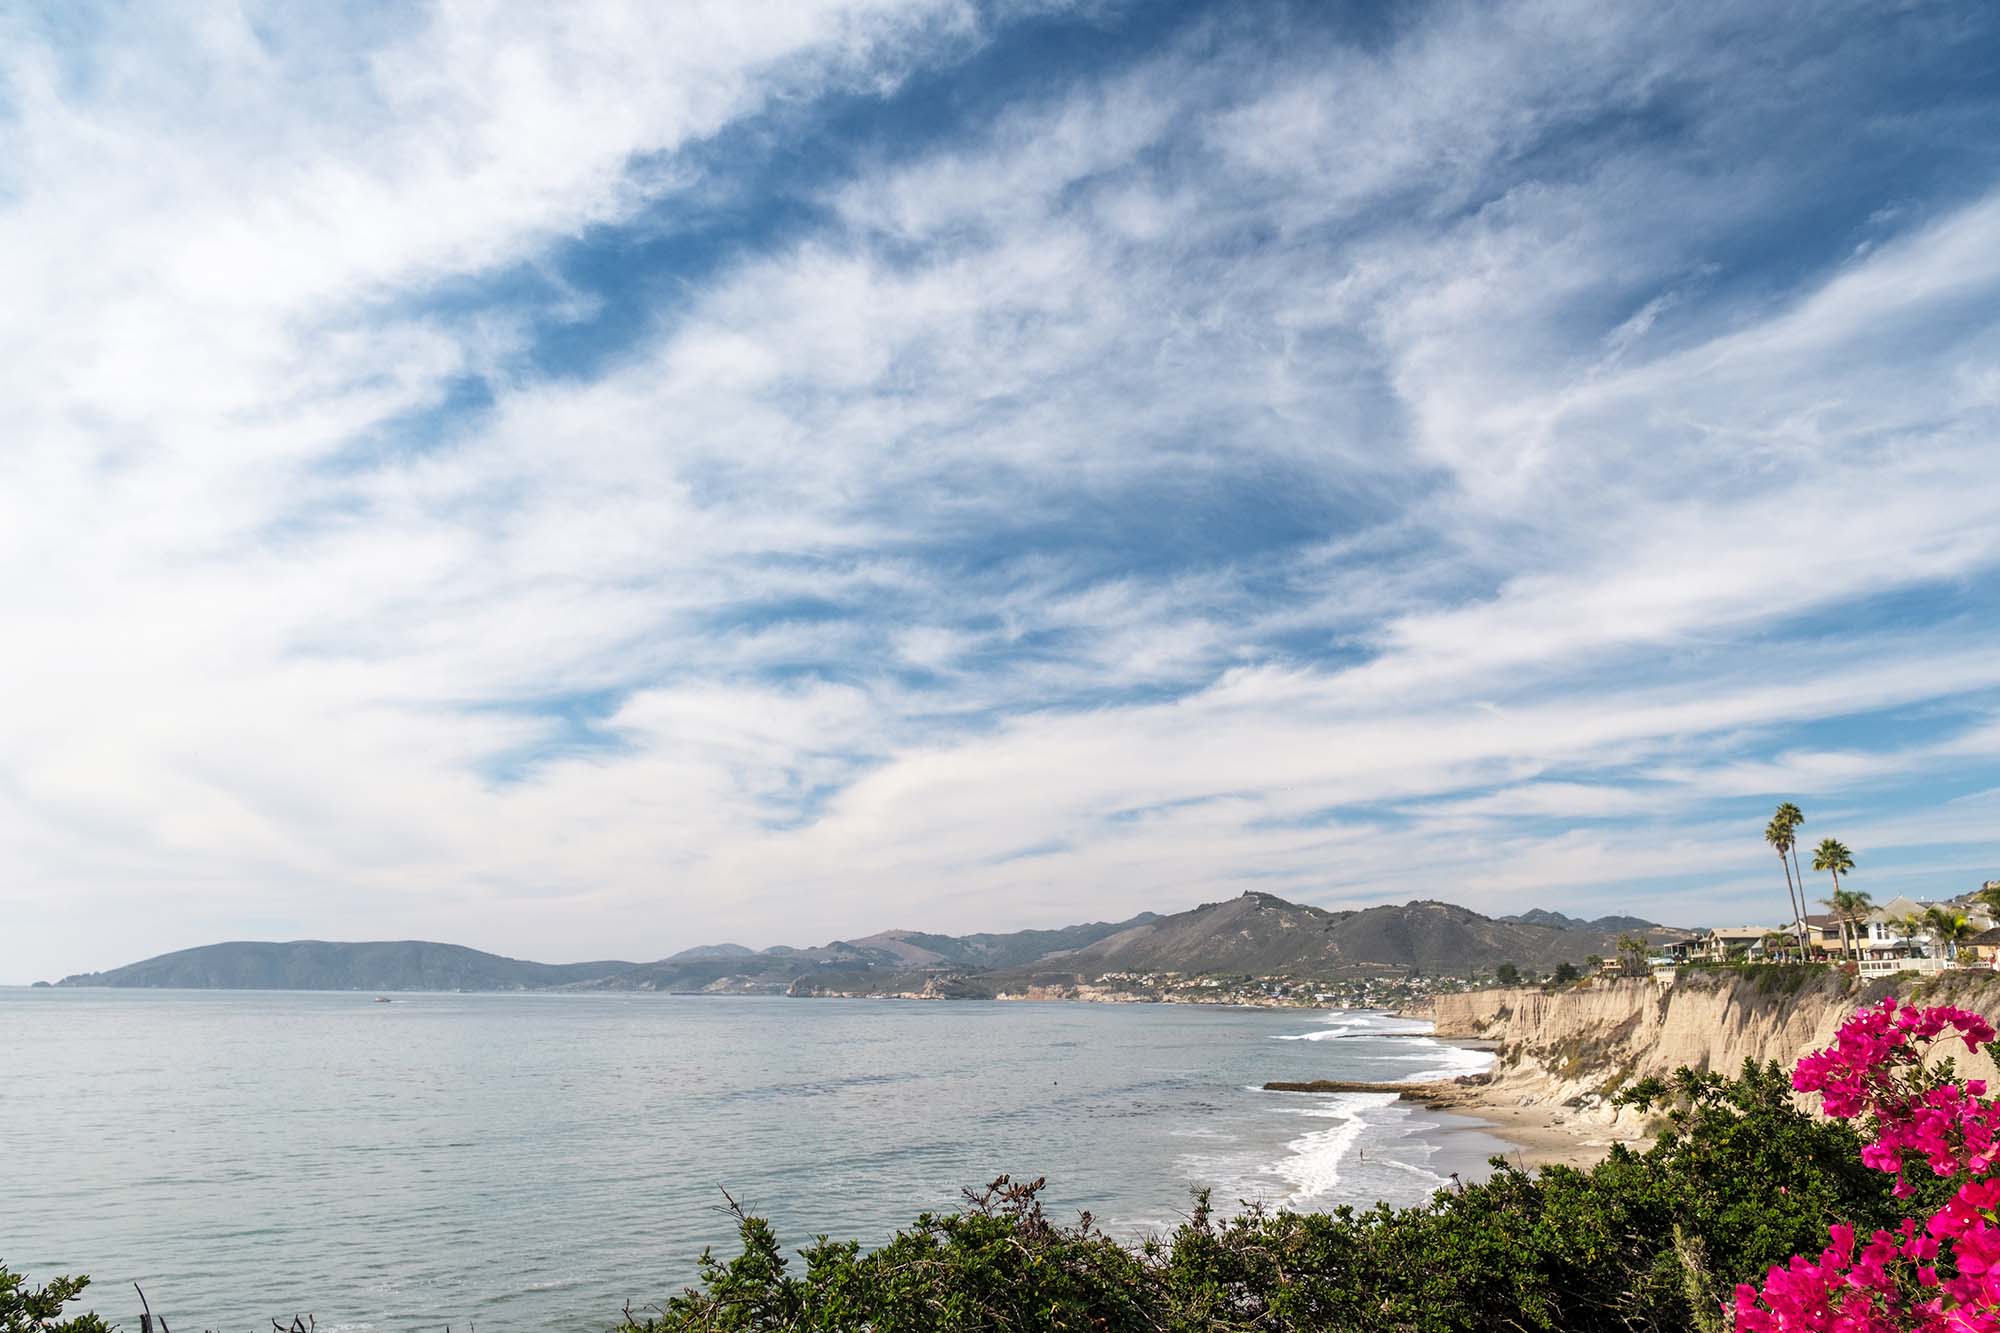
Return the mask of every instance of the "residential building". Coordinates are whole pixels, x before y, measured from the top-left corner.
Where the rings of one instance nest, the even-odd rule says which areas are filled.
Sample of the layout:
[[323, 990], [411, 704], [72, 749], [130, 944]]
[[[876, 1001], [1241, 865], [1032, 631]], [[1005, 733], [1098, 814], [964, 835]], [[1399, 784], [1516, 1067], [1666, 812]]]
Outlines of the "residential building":
[[1664, 962], [1676, 964], [1692, 961], [1725, 961], [1733, 959], [1762, 960], [1766, 955], [1765, 939], [1772, 934], [1786, 934], [1784, 926], [1768, 925], [1744, 925], [1708, 929], [1689, 939], [1672, 942], [1666, 946]]
[[1980, 967], [2000, 970], [2000, 928], [1989, 928], [1961, 944], [1958, 953], [1958, 964], [1962, 967]]

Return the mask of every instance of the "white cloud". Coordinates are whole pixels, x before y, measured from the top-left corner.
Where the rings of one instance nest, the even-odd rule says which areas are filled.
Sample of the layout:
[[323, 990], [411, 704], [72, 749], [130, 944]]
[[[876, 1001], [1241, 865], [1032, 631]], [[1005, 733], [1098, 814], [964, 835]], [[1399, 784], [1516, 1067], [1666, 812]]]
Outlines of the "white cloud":
[[[577, 290], [455, 314], [442, 289], [537, 265], [590, 228], [688, 208], [737, 184], [690, 147], [765, 113], [787, 135], [826, 91], [879, 89], [969, 51], [1003, 21], [944, 4], [565, 10], [551, 19], [459, 4], [355, 40], [337, 24], [276, 47], [236, 11], [162, 11], [70, 70], [39, 32], [6, 43], [8, 193], [0, 207], [0, 432], [0, 609], [21, 652], [1, 660], [0, 802], [10, 932], [0, 977], [74, 970], [231, 934], [426, 935], [543, 957], [665, 952], [711, 935], [793, 940], [899, 924], [945, 929], [1050, 924], [1267, 888], [1329, 902], [1440, 895], [1480, 907], [1730, 914], [1766, 857], [1728, 801], [1915, 792], [1991, 764], [1992, 629], [1947, 618], [1837, 629], [1849, 607], [1990, 580], [2000, 559], [2000, 489], [1974, 484], [1994, 460], [2000, 195], [1870, 224], [1905, 229], [1777, 291], [1727, 282], [1731, 243], [1786, 216], [1795, 185], [1742, 138], [1797, 92], [1736, 93], [1759, 42], [1720, 9], [1655, 20], [1593, 7], [1446, 8], [1370, 52], [1313, 41], [1288, 54], [1222, 22], [1137, 64], [1034, 90], [986, 126], [804, 186], [825, 214], [673, 285], [671, 316], [587, 376], [536, 377], [532, 323], [598, 299]], [[1983, 719], [1907, 744], [1856, 745], [1820, 732], [1845, 715], [1926, 705]], [[1672, 133], [1606, 135], [1601, 127], [1685, 87]], [[436, 410], [468, 373], [495, 393], [475, 420]], [[397, 418], [430, 411], [440, 438], [411, 448]], [[1743, 163], [1730, 189], [1699, 178], [1704, 154]]]

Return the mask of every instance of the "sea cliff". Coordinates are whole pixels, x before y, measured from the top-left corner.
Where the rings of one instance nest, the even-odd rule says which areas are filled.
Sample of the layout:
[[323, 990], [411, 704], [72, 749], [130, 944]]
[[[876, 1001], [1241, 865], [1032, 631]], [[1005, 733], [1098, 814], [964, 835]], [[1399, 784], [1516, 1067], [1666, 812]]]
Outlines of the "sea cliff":
[[[1588, 1141], [1639, 1138], [1649, 1128], [1634, 1112], [1612, 1106], [1611, 1096], [1639, 1078], [1669, 1075], [1681, 1067], [1734, 1074], [1746, 1059], [1790, 1068], [1802, 1054], [1831, 1043], [1838, 1025], [1857, 1008], [1889, 995], [1958, 1004], [2000, 1020], [2000, 973], [1967, 971], [1946, 973], [1921, 982], [1910, 976], [1860, 984], [1837, 972], [1784, 967], [1686, 973], [1664, 986], [1652, 979], [1595, 981], [1570, 989], [1508, 988], [1440, 995], [1405, 1012], [1432, 1018], [1438, 1037], [1493, 1042], [1497, 1058], [1478, 1100], [1498, 1113], [1540, 1111]], [[1953, 1052], [1962, 1073], [2000, 1083], [2000, 1071], [1985, 1053], [1970, 1054], [1960, 1047]]]

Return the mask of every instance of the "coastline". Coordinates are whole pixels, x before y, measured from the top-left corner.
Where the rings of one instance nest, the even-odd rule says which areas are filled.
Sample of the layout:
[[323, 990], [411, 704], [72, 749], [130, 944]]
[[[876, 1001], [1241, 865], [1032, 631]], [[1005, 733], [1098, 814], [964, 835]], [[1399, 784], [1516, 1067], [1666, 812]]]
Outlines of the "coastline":
[[1501, 1057], [1502, 1042], [1478, 1037], [1437, 1035], [1435, 1020], [1430, 1021], [1432, 1038], [1445, 1046], [1488, 1053], [1493, 1061], [1473, 1078], [1434, 1082], [1425, 1086], [1425, 1105], [1461, 1116], [1485, 1126], [1491, 1135], [1515, 1146], [1508, 1158], [1519, 1168], [1529, 1170], [1558, 1165], [1587, 1170], [1604, 1160], [1614, 1143], [1643, 1146], [1650, 1138], [1625, 1118], [1595, 1117], [1587, 1109], [1558, 1100], [1549, 1090], [1524, 1087], [1518, 1079], [1510, 1079]]
[[1614, 1141], [1633, 1143], [1633, 1139], [1592, 1123], [1571, 1108], [1532, 1101], [1510, 1101], [1491, 1083], [1476, 1075], [1461, 1081], [1429, 1081], [1406, 1083], [1317, 1080], [1304, 1083], [1268, 1082], [1263, 1091], [1309, 1095], [1388, 1094], [1440, 1116], [1434, 1136], [1443, 1147], [1455, 1131], [1476, 1127], [1511, 1146], [1505, 1157], [1523, 1170], [1555, 1164], [1587, 1169], [1603, 1159]]
[[1417, 1132], [1436, 1147], [1441, 1159], [1453, 1159], [1468, 1180], [1483, 1177], [1489, 1157], [1499, 1155], [1517, 1168], [1529, 1171], [1556, 1165], [1587, 1170], [1605, 1159], [1614, 1143], [1640, 1144], [1648, 1137], [1627, 1119], [1610, 1117], [1558, 1099], [1551, 1088], [1527, 1086], [1502, 1064], [1499, 1042], [1482, 1038], [1439, 1036], [1429, 1017], [1386, 1010], [1346, 1010], [1424, 1025], [1405, 1032], [1467, 1057], [1484, 1056], [1484, 1063], [1455, 1062], [1462, 1073], [1434, 1067], [1407, 1078], [1378, 1081], [1316, 1080], [1300, 1083], [1268, 1082], [1263, 1089], [1273, 1093], [1314, 1095], [1391, 1094], [1431, 1122]]
[[1493, 1136], [1514, 1145], [1515, 1150], [1507, 1155], [1511, 1163], [1527, 1171], [1557, 1165], [1586, 1170], [1604, 1160], [1614, 1142], [1633, 1144], [1641, 1140], [1615, 1133], [1604, 1126], [1590, 1123], [1572, 1108], [1542, 1103], [1519, 1104], [1500, 1101], [1488, 1088], [1458, 1090], [1489, 1095], [1467, 1097], [1448, 1106], [1450, 1112], [1485, 1125]]

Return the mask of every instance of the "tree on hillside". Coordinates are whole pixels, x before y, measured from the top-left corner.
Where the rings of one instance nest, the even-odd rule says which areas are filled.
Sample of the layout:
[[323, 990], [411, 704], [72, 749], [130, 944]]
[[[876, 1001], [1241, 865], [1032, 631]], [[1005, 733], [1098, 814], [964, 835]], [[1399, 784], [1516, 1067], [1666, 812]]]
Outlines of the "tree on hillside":
[[1573, 983], [1578, 980], [1581, 974], [1574, 964], [1568, 961], [1564, 961], [1559, 963], [1552, 973], [1550, 979], [1551, 985], [1564, 985]]
[[1502, 962], [1495, 969], [1495, 979], [1502, 986], [1514, 986], [1519, 984], [1521, 979], [1518, 967], [1512, 962]]
[[1643, 936], [1626, 932], [1619, 937], [1617, 947], [1621, 974], [1628, 977], [1647, 976], [1650, 969], [1648, 964], [1649, 948]]
[[1984, 908], [1986, 912], [1996, 920], [2000, 920], [2000, 880], [1989, 880], [1982, 884], [1981, 888], [1975, 891], [1973, 896], [1978, 905]]
[[1779, 806], [1779, 812], [1768, 822], [1764, 835], [1766, 842], [1772, 846], [1779, 856], [1787, 886], [1791, 928], [1797, 936], [1802, 952], [1805, 945], [1803, 917], [1804, 913], [1803, 884], [1795, 884], [1788, 856], [1795, 844], [1795, 826], [1782, 814], [1787, 806]]
[[1832, 837], [1822, 840], [1815, 851], [1814, 870], [1830, 872], [1833, 880], [1834, 890], [1832, 897], [1820, 900], [1831, 909], [1839, 919], [1844, 944], [1850, 940], [1849, 931], [1857, 915], [1866, 911], [1867, 894], [1855, 895], [1843, 889], [1840, 882], [1840, 874], [1853, 872], [1854, 864], [1850, 850]]

